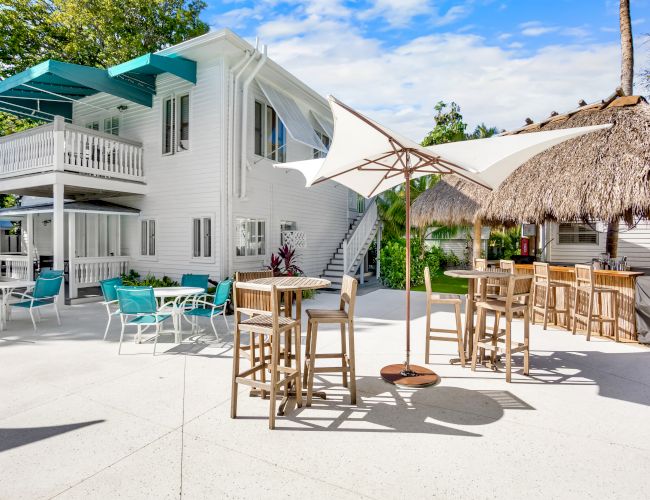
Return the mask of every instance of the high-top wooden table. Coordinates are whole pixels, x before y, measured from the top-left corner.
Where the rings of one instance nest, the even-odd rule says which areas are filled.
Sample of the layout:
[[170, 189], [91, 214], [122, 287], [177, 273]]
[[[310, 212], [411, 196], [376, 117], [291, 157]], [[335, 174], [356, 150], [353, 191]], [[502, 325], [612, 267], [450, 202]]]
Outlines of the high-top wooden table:
[[[290, 317], [292, 313], [292, 306], [295, 295], [296, 320], [301, 321], [302, 307], [302, 291], [328, 288], [332, 285], [330, 281], [322, 278], [281, 276], [275, 277], [260, 278], [249, 281], [251, 283], [273, 286], [284, 295], [285, 301], [285, 316]], [[295, 395], [295, 389], [293, 392], [289, 391], [282, 400], [278, 408], [278, 416], [284, 415], [287, 402], [290, 397]], [[291, 356], [291, 342], [287, 341], [291, 333], [286, 331], [285, 346], [285, 354], [288, 358], [284, 361], [291, 363], [295, 356]], [[312, 395], [325, 399], [325, 392], [317, 392]], [[251, 391], [251, 395], [257, 395], [255, 391]], [[307, 393], [303, 391], [303, 397]]]
[[[475, 298], [477, 287], [481, 294], [480, 298], [482, 301], [487, 299], [487, 278], [504, 279], [509, 277], [510, 273], [498, 271], [460, 270], [448, 270], [443, 273], [449, 277], [464, 278], [468, 279], [468, 290], [465, 311], [464, 346], [467, 360], [471, 360], [473, 349], [474, 320], [475, 308]], [[449, 361], [452, 363], [460, 363], [460, 358], [454, 358]]]

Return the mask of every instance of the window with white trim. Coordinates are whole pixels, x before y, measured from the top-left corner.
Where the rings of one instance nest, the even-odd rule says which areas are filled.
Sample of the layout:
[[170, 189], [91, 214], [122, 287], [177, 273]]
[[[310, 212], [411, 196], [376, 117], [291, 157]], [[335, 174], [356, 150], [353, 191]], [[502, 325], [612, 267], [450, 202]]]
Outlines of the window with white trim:
[[236, 218], [235, 236], [236, 246], [235, 255], [239, 257], [258, 256], [266, 255], [266, 221], [262, 219], [242, 218]]
[[212, 219], [209, 217], [198, 217], [192, 219], [192, 254], [193, 258], [208, 258], [212, 257]]
[[103, 132], [114, 135], [119, 135], [119, 117], [114, 115], [113, 117], [105, 118], [103, 124]]
[[[330, 145], [331, 141], [329, 137], [325, 134], [315, 129], [315, 133], [327, 150], [329, 150]], [[328, 153], [314, 148], [313, 151], [313, 159], [321, 158], [325, 158]]]
[[278, 162], [286, 162], [286, 128], [274, 109], [272, 107], [255, 100], [254, 123], [254, 153], [256, 154]]
[[599, 241], [599, 232], [588, 224], [582, 223], [560, 223], [558, 229], [558, 244], [598, 245]]
[[99, 122], [100, 121], [96, 120], [94, 121], [93, 121], [86, 123], [85, 127], [89, 129], [95, 130], [99, 131]]
[[141, 222], [141, 256], [156, 256], [156, 221], [153, 219], [143, 219]]
[[190, 101], [189, 94], [166, 97], [162, 104], [163, 109], [162, 146], [162, 154], [169, 155], [190, 149], [189, 148], [190, 116]]

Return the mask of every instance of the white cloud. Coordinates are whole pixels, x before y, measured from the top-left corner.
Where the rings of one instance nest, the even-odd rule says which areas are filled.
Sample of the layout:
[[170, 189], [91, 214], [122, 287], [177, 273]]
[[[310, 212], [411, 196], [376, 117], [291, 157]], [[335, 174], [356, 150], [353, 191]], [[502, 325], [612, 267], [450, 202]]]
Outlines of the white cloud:
[[394, 27], [400, 27], [405, 26], [409, 23], [411, 19], [419, 15], [430, 14], [434, 11], [429, 0], [400, 0], [400, 2], [396, 2], [392, 0], [373, 0], [371, 8], [361, 11], [357, 15], [358, 19], [366, 20], [381, 17], [390, 25]]
[[534, 52], [518, 50], [520, 46], [504, 48], [481, 37], [466, 33], [436, 33], [387, 48], [379, 39], [364, 34], [349, 21], [337, 17], [312, 15], [281, 17], [262, 23], [257, 31], [264, 43], [268, 43], [271, 57], [323, 95], [331, 94], [388, 126], [418, 141], [432, 126], [435, 103], [440, 100], [458, 102], [470, 127], [482, 122], [502, 128], [512, 128], [522, 125], [525, 118], [541, 119], [548, 116], [552, 110], [563, 111], [576, 107], [579, 99], [592, 101], [610, 94], [619, 82], [619, 49], [617, 44], [590, 44], [586, 43], [548, 46]]
[[525, 36], [534, 37], [557, 31], [558, 31], [558, 28], [553, 26], [546, 26], [538, 21], [529, 21], [531, 22], [526, 22], [519, 25], [521, 29], [521, 34]]

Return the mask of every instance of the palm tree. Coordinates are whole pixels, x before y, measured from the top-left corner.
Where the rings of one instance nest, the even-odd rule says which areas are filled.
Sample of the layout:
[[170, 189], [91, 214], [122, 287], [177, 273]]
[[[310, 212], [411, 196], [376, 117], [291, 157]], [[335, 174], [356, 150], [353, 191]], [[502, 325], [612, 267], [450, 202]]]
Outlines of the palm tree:
[[487, 138], [500, 133], [500, 130], [496, 127], [489, 127], [484, 123], [479, 124], [472, 133], [473, 134], [468, 135], [468, 139], [474, 139]]
[[[634, 68], [633, 43], [631, 23], [630, 6], [629, 0], [620, 0], [619, 11], [619, 18], [621, 42], [621, 89], [625, 95], [633, 95], [633, 74]], [[612, 258], [617, 257], [619, 229], [619, 219], [609, 222], [607, 230], [606, 241], [606, 251]]]

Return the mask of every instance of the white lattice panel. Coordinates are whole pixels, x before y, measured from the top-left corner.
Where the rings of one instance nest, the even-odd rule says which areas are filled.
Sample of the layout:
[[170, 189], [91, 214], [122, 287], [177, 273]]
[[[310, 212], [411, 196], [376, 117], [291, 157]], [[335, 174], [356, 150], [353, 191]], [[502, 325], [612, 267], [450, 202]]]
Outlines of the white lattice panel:
[[306, 248], [307, 244], [306, 234], [302, 231], [283, 231], [281, 234], [282, 245], [286, 244], [296, 249], [301, 249]]

